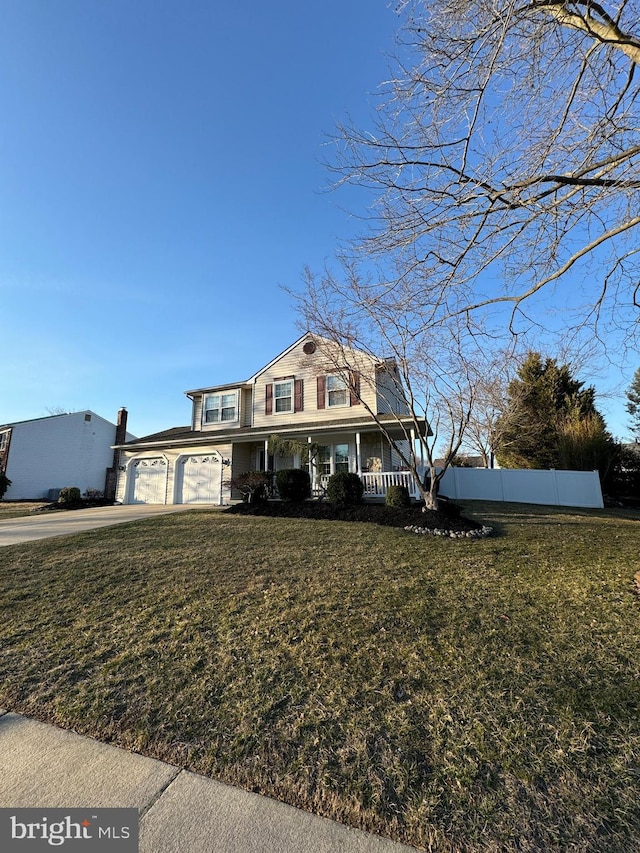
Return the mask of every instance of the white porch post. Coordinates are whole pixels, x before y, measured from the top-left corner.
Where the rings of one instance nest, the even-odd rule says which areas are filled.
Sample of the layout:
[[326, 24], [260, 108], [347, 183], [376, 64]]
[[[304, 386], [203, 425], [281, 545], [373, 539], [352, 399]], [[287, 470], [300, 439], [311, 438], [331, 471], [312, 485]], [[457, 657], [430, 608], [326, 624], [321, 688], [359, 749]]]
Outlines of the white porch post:
[[[264, 470], [267, 471], [269, 470], [268, 467], [269, 462], [268, 461], [269, 454], [268, 453], [268, 439], [265, 439], [264, 444], [264, 460], [265, 458], [264, 466]], [[275, 463], [274, 466], [275, 468]]]
[[311, 436], [307, 436], [308, 450], [308, 470], [310, 481], [312, 488], [314, 484], [313, 467], [313, 462], [311, 454], [311, 448], [312, 440]]
[[362, 474], [361, 453], [361, 436], [360, 432], [356, 432], [355, 436], [356, 448], [356, 474]]

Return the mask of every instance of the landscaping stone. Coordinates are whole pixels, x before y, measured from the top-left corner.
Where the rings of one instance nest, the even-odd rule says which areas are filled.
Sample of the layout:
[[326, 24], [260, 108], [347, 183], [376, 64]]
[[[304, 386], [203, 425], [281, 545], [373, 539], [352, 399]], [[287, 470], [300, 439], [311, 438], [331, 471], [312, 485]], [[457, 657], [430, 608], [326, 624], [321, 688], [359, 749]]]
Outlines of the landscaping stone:
[[404, 527], [405, 531], [421, 535], [428, 535], [453, 538], [454, 539], [473, 538], [477, 539], [489, 536], [493, 534], [493, 528], [486, 526], [474, 529], [462, 530], [456, 530], [432, 528], [415, 525], [409, 525]]

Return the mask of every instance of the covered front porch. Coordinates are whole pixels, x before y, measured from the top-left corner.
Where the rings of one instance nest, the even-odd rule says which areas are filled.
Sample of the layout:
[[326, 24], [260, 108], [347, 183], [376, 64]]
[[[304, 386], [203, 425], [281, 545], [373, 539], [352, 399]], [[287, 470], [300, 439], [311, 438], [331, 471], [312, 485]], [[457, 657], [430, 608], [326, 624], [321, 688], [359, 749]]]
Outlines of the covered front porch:
[[[414, 477], [410, 471], [394, 471], [392, 472], [359, 472], [358, 475], [363, 482], [364, 488], [363, 499], [377, 500], [385, 498], [388, 487], [392, 485], [401, 485], [407, 488], [411, 498], [417, 500], [421, 498]], [[320, 488], [313, 491], [314, 495], [320, 497], [324, 495], [330, 475], [322, 475], [320, 479]]]
[[[291, 468], [303, 468], [309, 471], [313, 497], [323, 497], [330, 477], [337, 472], [343, 471], [357, 474], [364, 483], [364, 499], [383, 500], [390, 485], [404, 485], [415, 500], [420, 497], [413, 475], [405, 467], [402, 457], [377, 427], [367, 424], [365, 428], [346, 430], [342, 424], [333, 429], [313, 429], [268, 435], [262, 441], [233, 445], [233, 471], [252, 470], [271, 472]], [[410, 444], [415, 438], [412, 428], [394, 424], [388, 430], [407, 456]]]

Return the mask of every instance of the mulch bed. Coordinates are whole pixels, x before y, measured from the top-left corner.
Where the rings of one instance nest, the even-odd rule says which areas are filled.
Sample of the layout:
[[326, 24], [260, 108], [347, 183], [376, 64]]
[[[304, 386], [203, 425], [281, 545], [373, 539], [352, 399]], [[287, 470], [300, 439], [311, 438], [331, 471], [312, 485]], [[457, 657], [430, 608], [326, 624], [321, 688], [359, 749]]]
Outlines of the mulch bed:
[[450, 503], [438, 510], [423, 512], [420, 504], [407, 508], [392, 508], [380, 503], [366, 503], [350, 506], [339, 506], [326, 501], [309, 501], [299, 504], [275, 500], [253, 504], [238, 503], [223, 511], [228, 513], [260, 516], [365, 522], [403, 528], [410, 525], [414, 525], [434, 530], [439, 529], [458, 531], [478, 530], [482, 526], [459, 514], [459, 507]]

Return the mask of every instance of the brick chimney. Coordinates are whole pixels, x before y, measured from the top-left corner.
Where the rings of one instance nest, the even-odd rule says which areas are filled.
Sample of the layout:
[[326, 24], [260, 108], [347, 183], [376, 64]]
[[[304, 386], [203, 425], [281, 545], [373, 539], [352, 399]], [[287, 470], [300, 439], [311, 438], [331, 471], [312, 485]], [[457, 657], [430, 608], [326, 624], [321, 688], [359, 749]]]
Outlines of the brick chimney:
[[[113, 502], [115, 498], [117, 484], [118, 470], [120, 462], [120, 450], [114, 449], [112, 467], [106, 469], [106, 474], [104, 496], [106, 501]], [[120, 445], [126, 442], [128, 412], [126, 408], [122, 407], [118, 410], [114, 443], [116, 445]]]
[[[123, 407], [119, 409], [116, 422], [115, 444], [123, 444], [126, 440], [126, 432], [128, 412], [126, 408]], [[115, 453], [119, 455], [119, 451], [114, 451], [114, 467], [116, 467]]]

